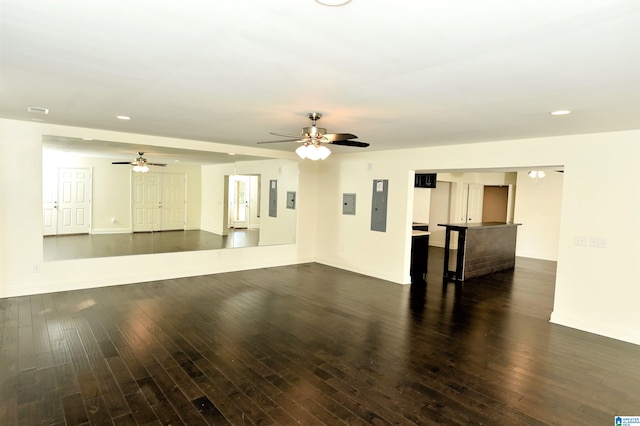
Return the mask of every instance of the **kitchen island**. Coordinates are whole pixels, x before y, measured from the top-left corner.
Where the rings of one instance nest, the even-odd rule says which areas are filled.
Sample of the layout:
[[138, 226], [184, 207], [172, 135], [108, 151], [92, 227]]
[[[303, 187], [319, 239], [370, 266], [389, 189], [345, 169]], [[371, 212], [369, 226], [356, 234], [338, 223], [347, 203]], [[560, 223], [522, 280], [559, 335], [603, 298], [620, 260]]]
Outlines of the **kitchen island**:
[[[515, 264], [515, 255], [517, 227], [521, 224], [489, 222], [483, 223], [467, 223], [437, 224], [446, 228], [443, 277], [444, 281], [453, 280], [461, 282], [467, 279], [503, 270], [513, 268]], [[450, 270], [449, 263], [452, 230], [458, 232], [458, 244], [455, 270]]]

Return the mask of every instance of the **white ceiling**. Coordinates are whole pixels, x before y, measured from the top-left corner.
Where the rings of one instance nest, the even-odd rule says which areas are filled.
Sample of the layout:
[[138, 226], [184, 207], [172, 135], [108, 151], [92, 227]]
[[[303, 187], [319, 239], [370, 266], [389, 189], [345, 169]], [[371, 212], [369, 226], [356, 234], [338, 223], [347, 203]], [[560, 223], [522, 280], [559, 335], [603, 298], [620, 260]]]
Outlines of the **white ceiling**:
[[[317, 110], [325, 115], [318, 124], [332, 132], [352, 132], [376, 150], [623, 130], [640, 128], [640, 2], [636, 0], [450, 0], [354, 0], [342, 7], [325, 7], [312, 0], [188, 0], [180, 2], [165, 0], [0, 0], [0, 113], [2, 117], [23, 120], [40, 119], [51, 123], [251, 146], [258, 141], [277, 139], [268, 132], [296, 133], [309, 124], [306, 113]], [[27, 106], [50, 108], [49, 116], [27, 113]], [[550, 110], [571, 109], [573, 114], [561, 117], [549, 116]], [[259, 146], [290, 151], [295, 147], [285, 143]], [[118, 114], [132, 116], [132, 121], [117, 121]], [[360, 148], [338, 147], [340, 153]]]

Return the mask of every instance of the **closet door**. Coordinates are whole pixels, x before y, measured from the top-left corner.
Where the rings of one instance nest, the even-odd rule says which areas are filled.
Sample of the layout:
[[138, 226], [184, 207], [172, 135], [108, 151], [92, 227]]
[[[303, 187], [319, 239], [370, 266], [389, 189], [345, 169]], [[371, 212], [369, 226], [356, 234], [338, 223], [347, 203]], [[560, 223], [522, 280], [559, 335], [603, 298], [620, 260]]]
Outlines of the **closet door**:
[[160, 202], [161, 230], [185, 230], [185, 207], [186, 203], [185, 192], [185, 176], [181, 174], [163, 174], [161, 182], [162, 194]]
[[133, 200], [132, 205], [133, 215], [133, 232], [150, 232], [160, 230], [160, 214], [161, 186], [160, 175], [152, 173], [133, 173]]
[[133, 173], [133, 199], [132, 204], [133, 232], [148, 232], [168, 230], [185, 230], [186, 178], [184, 174]]

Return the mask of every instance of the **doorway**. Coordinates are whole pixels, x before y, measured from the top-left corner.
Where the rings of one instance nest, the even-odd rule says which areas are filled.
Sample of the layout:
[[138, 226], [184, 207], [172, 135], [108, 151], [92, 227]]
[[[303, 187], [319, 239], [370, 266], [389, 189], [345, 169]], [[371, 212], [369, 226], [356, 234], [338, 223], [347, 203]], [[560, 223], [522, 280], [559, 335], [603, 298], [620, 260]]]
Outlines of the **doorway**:
[[227, 186], [228, 201], [227, 228], [234, 229], [239, 229], [258, 228], [260, 213], [259, 209], [260, 185], [260, 177], [255, 175], [229, 175]]
[[509, 206], [508, 208], [509, 192], [509, 188], [506, 186], [484, 186], [482, 217], [482, 222], [493, 222], [506, 223], [507, 221]]
[[231, 204], [230, 227], [237, 229], [245, 229], [249, 226], [250, 204], [250, 196], [251, 184], [248, 176], [232, 176], [230, 184], [230, 196]]

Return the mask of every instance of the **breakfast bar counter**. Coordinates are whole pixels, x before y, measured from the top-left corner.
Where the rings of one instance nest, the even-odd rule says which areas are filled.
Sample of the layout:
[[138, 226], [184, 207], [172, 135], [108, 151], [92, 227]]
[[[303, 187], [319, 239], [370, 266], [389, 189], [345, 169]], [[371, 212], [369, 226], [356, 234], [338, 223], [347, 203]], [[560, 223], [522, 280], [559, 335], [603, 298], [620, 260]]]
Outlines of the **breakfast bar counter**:
[[[507, 269], [513, 268], [515, 264], [515, 255], [517, 228], [520, 224], [492, 222], [484, 223], [467, 223], [437, 224], [446, 228], [444, 260], [444, 270], [443, 277], [445, 281], [452, 280], [461, 282], [467, 279]], [[452, 231], [458, 231], [458, 245], [455, 270], [449, 270], [449, 257]]]

